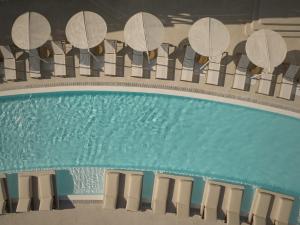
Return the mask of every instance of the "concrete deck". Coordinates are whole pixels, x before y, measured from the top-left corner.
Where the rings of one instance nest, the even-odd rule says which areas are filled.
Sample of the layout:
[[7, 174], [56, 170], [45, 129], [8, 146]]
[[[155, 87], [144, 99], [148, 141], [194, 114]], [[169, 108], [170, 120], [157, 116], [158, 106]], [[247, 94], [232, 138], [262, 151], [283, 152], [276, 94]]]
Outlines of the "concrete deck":
[[133, 212], [126, 211], [125, 209], [109, 210], [102, 209], [102, 204], [80, 204], [75, 206], [77, 208], [70, 209], [47, 211], [33, 211], [26, 213], [20, 213], [16, 214], [14, 213], [0, 216], [0, 224], [3, 225], [41, 225], [122, 225], [178, 225], [192, 225], [196, 224], [201, 225], [224, 225], [224, 221], [220, 220], [215, 223], [209, 223], [204, 221], [198, 214], [187, 218], [178, 218], [175, 213], [168, 213], [164, 215], [154, 215], [150, 209], [145, 211]]

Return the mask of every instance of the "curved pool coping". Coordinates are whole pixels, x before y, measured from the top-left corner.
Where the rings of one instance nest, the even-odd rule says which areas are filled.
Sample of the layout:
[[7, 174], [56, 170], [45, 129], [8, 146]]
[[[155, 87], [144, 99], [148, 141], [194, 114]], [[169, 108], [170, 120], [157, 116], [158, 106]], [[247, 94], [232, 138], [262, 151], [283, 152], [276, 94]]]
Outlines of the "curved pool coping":
[[158, 94], [169, 95], [202, 99], [223, 103], [241, 106], [266, 111], [296, 118], [300, 120], [300, 113], [295, 112], [279, 108], [272, 106], [265, 105], [260, 103], [256, 103], [244, 100], [236, 99], [228, 97], [225, 97], [191, 91], [187, 90], [167, 89], [156, 87], [150, 87], [141, 85], [137, 86], [127, 86], [105, 85], [98, 86], [86, 85], [72, 85], [68, 86], [62, 85], [61, 86], [47, 87], [33, 87], [29, 88], [19, 89], [6, 90], [0, 91], [0, 96], [8, 96], [25, 94], [46, 93], [57, 92], [80, 91], [109, 91], [124, 92], [143, 93]]

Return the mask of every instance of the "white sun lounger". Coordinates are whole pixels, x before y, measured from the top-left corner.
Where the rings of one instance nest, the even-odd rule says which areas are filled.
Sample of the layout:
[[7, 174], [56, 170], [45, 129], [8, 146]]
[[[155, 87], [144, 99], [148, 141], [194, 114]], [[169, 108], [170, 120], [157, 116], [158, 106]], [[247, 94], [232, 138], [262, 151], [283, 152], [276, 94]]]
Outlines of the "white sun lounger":
[[88, 49], [79, 49], [79, 71], [80, 75], [91, 75], [91, 57], [88, 51]]
[[9, 46], [8, 45], [6, 46], [0, 46], [0, 52], [1, 52], [4, 59], [3, 67], [4, 75], [5, 80], [16, 80], [16, 61], [14, 56]]
[[236, 68], [235, 76], [234, 77], [233, 88], [236, 89], [245, 90], [246, 86], [247, 77], [247, 73], [248, 67], [250, 62], [247, 56], [243, 54], [240, 59], [238, 64]]
[[126, 210], [133, 211], [138, 211], [140, 206], [141, 194], [142, 189], [143, 173], [134, 172], [136, 173], [131, 173], [127, 174], [126, 179], [127, 187], [125, 191], [126, 205]]
[[134, 50], [132, 52], [132, 72], [131, 76], [135, 77], [139, 77], [142, 78], [143, 76], [143, 52], [138, 51]]
[[9, 198], [8, 197], [7, 180], [6, 176], [4, 174], [0, 174], [0, 215], [4, 213], [6, 208], [7, 208], [8, 200]]
[[221, 63], [222, 55], [219, 56], [211, 58], [210, 59], [208, 66], [207, 76], [206, 83], [209, 84], [215, 85], [219, 85], [220, 75]]
[[192, 190], [193, 181], [192, 178], [183, 178], [185, 177], [176, 179], [176, 181], [178, 184], [177, 202], [176, 207], [177, 212], [177, 216], [182, 217], [188, 217], [190, 214], [190, 205]]
[[107, 76], [108, 75], [116, 76], [116, 72], [117, 52], [117, 41], [115, 40], [105, 40], [104, 43], [105, 48], [104, 63], [104, 72]]
[[297, 73], [299, 70], [300, 66], [294, 65], [290, 65], [283, 77], [281, 86], [280, 90], [279, 97], [282, 98], [290, 100], [292, 97], [292, 93], [294, 88], [296, 88], [295, 77]]
[[156, 174], [154, 183], [152, 199], [151, 206], [153, 213], [158, 214], [164, 214], [166, 213], [167, 201], [168, 196], [169, 186], [170, 179], [166, 177], [162, 177], [158, 174]]
[[48, 211], [52, 209], [53, 209], [54, 195], [55, 195], [54, 190], [54, 186], [53, 182], [54, 176], [54, 172], [46, 174], [44, 173], [42, 174], [37, 176], [38, 189], [38, 196], [37, 194], [38, 200], [38, 207], [35, 207], [40, 211]]
[[292, 209], [294, 198], [289, 196], [281, 195], [276, 195], [275, 198], [273, 205], [272, 211], [270, 216], [273, 223], [273, 224], [278, 225], [288, 225], [289, 223], [289, 219]]
[[16, 212], [25, 212], [29, 211], [31, 207], [32, 191], [32, 177], [28, 175], [26, 175], [18, 174], [18, 201], [17, 205]]
[[115, 171], [106, 171], [105, 178], [105, 187], [104, 196], [103, 207], [107, 209], [115, 209], [117, 205], [118, 192], [119, 186], [119, 172]]
[[66, 57], [65, 53], [63, 49], [62, 43], [58, 41], [51, 41], [51, 44], [53, 52], [53, 66], [54, 76], [66, 76]]
[[156, 64], [156, 78], [159, 79], [168, 79], [168, 74], [169, 56], [169, 44], [165, 43], [164, 43], [160, 45], [158, 49], [158, 52]]
[[181, 76], [181, 80], [184, 81], [193, 81], [194, 64], [195, 52], [190, 46], [187, 46], [185, 51], [185, 55], [184, 57], [182, 69]]
[[268, 95], [270, 95], [272, 84], [273, 76], [273, 72], [270, 72], [270, 73], [266, 71], [263, 71], [261, 75], [260, 81], [259, 82], [258, 93]]
[[202, 215], [206, 221], [216, 221], [217, 219], [217, 207], [218, 205], [221, 188], [221, 186], [207, 181], [205, 184], [204, 192], [200, 210], [200, 215]]
[[240, 225], [240, 211], [243, 193], [244, 187], [242, 186], [229, 184], [225, 186], [225, 192], [222, 206], [222, 210], [227, 219], [227, 224], [230, 225]]
[[266, 225], [267, 216], [271, 206], [272, 199], [274, 199], [273, 204], [270, 215], [270, 218], [274, 224], [279, 225], [279, 224], [283, 225], [287, 225], [289, 221], [289, 217], [291, 212], [294, 199], [293, 197], [261, 189], [256, 189], [254, 196], [249, 214], [248, 221], [250, 224], [252, 220], [252, 225]]
[[29, 50], [29, 55], [27, 59], [26, 60], [26, 70], [27, 76], [29, 76], [33, 78], [41, 78], [40, 63], [40, 58], [37, 49], [31, 49], [33, 50]]
[[254, 225], [266, 225], [266, 219], [272, 197], [272, 196], [270, 193], [262, 192], [261, 191], [257, 189], [254, 195], [254, 199], [252, 203], [251, 209], [249, 215], [249, 219], [248, 217], [250, 224], [252, 220], [252, 223]]

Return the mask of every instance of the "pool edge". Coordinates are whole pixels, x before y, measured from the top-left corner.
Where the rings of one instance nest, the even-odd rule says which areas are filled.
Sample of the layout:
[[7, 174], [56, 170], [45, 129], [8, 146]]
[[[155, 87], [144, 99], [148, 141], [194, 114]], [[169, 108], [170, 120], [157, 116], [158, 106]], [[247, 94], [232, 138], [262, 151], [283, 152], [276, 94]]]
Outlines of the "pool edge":
[[46, 93], [57, 92], [80, 91], [110, 91], [123, 92], [142, 93], [157, 94], [177, 96], [208, 100], [223, 103], [241, 106], [270, 112], [292, 117], [300, 119], [300, 113], [280, 108], [273, 106], [266, 105], [262, 103], [258, 103], [245, 100], [237, 99], [226, 96], [220, 96], [209, 94], [197, 92], [190, 91], [189, 89], [186, 90], [161, 88], [159, 87], [137, 86], [131, 85], [133, 86], [119, 85], [121, 86], [107, 84], [107, 85], [96, 86], [94, 85], [71, 85], [69, 86], [61, 85], [50, 87], [37, 87], [17, 89], [7, 90], [0, 91], [0, 96], [8, 96], [26, 94]]

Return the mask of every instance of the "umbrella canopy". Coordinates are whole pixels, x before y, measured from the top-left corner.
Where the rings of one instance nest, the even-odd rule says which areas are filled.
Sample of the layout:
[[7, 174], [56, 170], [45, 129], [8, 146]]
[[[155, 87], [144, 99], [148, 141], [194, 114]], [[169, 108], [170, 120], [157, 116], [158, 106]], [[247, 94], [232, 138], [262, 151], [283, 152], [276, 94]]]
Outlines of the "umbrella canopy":
[[26, 12], [20, 16], [15, 20], [13, 25], [12, 28], [12, 39], [16, 46], [20, 48], [25, 50], [29, 50], [37, 48], [41, 46], [48, 40], [49, 40], [51, 32], [51, 28], [49, 23], [47, 19], [42, 15], [38, 13], [34, 12]]
[[107, 27], [106, 23], [103, 18], [99, 15], [93, 12], [87, 11], [81, 11], [76, 14], [72, 16], [68, 22], [65, 30], [67, 39], [72, 45], [78, 48], [83, 49], [87, 49], [95, 47], [103, 41], [107, 32]]
[[283, 38], [279, 34], [275, 32], [270, 30], [263, 29], [253, 33], [248, 39], [246, 43], [246, 51], [247, 55], [251, 62], [260, 67], [267, 69], [271, 72], [274, 68], [283, 62], [286, 56], [287, 51], [287, 47], [285, 42]]
[[199, 20], [194, 23], [190, 29], [189, 34], [189, 41], [191, 46], [198, 54], [210, 57], [219, 56], [226, 50], [229, 45], [230, 41], [230, 37], [229, 32], [225, 25], [217, 19], [207, 17]]
[[124, 29], [124, 38], [126, 43], [132, 48], [137, 51], [145, 52], [147, 51], [151, 51], [158, 48], [163, 41], [164, 35], [164, 28], [162, 22], [158, 18], [151, 14], [143, 12], [139, 12], [131, 17], [127, 22]]

